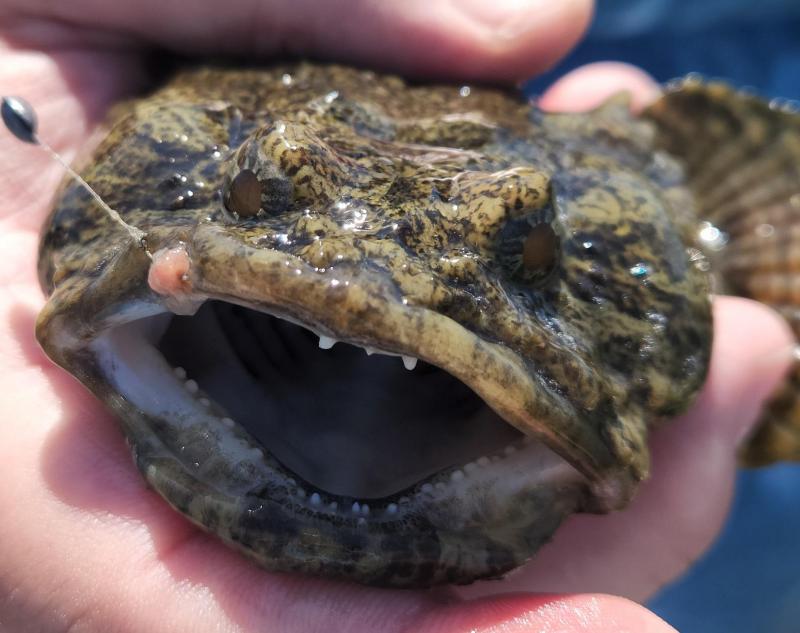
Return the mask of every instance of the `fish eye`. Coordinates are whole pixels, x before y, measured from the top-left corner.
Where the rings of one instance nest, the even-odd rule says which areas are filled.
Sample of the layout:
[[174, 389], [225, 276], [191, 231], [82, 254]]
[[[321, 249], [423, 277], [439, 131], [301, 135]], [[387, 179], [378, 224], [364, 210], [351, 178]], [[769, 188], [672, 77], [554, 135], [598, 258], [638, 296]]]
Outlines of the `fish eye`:
[[560, 250], [560, 237], [553, 225], [553, 210], [549, 207], [508, 220], [500, 231], [497, 254], [499, 262], [512, 281], [529, 286], [537, 285], [547, 279], [556, 267]]
[[231, 181], [226, 193], [225, 200], [225, 207], [232, 213], [244, 218], [249, 218], [257, 215], [261, 208], [261, 184], [253, 171], [248, 169], [242, 169]]
[[558, 245], [558, 238], [550, 223], [542, 223], [532, 227], [524, 241], [522, 253], [522, 264], [526, 271], [532, 274], [549, 271], [555, 262]]
[[251, 168], [242, 168], [230, 182], [225, 190], [224, 201], [226, 209], [240, 218], [253, 218], [262, 211], [269, 215], [277, 215], [283, 213], [290, 207], [293, 197], [293, 186], [291, 180], [281, 173], [274, 166], [260, 166], [257, 173]]

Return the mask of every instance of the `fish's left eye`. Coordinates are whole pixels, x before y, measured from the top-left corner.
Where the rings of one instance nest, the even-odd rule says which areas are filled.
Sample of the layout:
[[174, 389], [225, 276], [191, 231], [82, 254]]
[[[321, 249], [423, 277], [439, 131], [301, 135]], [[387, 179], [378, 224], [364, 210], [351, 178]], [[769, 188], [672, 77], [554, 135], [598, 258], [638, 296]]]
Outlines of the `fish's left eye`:
[[553, 225], [553, 214], [551, 208], [546, 208], [508, 220], [499, 233], [498, 259], [510, 278], [516, 282], [527, 285], [535, 285], [547, 279], [558, 263], [560, 248], [560, 239], [557, 231]]
[[534, 274], [550, 270], [555, 262], [558, 246], [558, 238], [550, 223], [542, 223], [532, 227], [524, 241], [522, 253], [522, 264], [527, 272]]

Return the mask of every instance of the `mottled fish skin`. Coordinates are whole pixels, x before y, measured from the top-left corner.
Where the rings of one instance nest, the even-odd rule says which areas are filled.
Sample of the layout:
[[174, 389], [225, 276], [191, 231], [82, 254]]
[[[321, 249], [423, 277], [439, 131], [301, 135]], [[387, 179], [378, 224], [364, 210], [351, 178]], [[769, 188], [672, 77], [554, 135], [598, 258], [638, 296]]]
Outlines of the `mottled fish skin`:
[[[39, 319], [36, 335], [50, 357], [76, 376], [117, 414], [147, 481], [181, 512], [271, 569], [296, 570], [382, 585], [419, 586], [497, 576], [529, 559], [569, 512], [622, 508], [648, 473], [647, 427], [685, 410], [705, 379], [712, 336], [708, 276], [695, 240], [696, 218], [680, 166], [654, 147], [654, 125], [634, 118], [618, 99], [588, 114], [546, 114], [514, 95], [490, 89], [407, 85], [398, 78], [336, 66], [300, 64], [257, 70], [198, 69], [180, 73], [150, 97], [116, 107], [107, 134], [80, 173], [128, 223], [146, 232], [150, 253], [182, 244], [192, 260], [188, 280], [195, 295], [233, 301], [297, 319], [335, 338], [413, 355], [445, 369], [469, 385], [508, 422], [547, 445], [583, 475], [581, 484], [526, 492], [507, 516], [466, 516], [458, 500], [436, 506], [422, 502], [384, 521], [332, 520], [297, 502], [290, 476], [267, 452], [234, 467], [219, 456], [219, 434], [149, 416], [119, 394], [104, 372], [95, 341], [124, 322], [163, 310], [166, 299], [148, 286], [149, 258], [75, 183], [66, 182], [42, 238], [39, 277], [50, 298]], [[261, 170], [292, 194], [290, 200], [261, 201], [274, 212], [243, 218], [227, 212], [224, 203], [231, 180], [244, 168]], [[553, 266], [532, 274], [521, 266], [523, 244], [533, 225], [548, 223], [558, 243]], [[241, 428], [233, 430], [242, 445], [256, 445]]]

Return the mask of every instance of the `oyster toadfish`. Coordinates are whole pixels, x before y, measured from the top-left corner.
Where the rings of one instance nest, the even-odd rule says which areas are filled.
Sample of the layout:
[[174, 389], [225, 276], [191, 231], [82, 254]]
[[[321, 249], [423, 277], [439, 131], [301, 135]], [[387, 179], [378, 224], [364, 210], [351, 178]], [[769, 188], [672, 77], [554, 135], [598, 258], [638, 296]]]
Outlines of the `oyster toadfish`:
[[[587, 114], [546, 114], [513, 95], [489, 89], [407, 85], [399, 78], [336, 66], [298, 64], [255, 70], [197, 69], [180, 73], [152, 95], [116, 107], [106, 136], [81, 174], [126, 221], [146, 233], [150, 256], [75, 183], [65, 183], [43, 236], [39, 277], [50, 298], [38, 321], [37, 336], [50, 357], [76, 376], [117, 414], [146, 481], [180, 512], [270, 569], [301, 571], [379, 585], [420, 586], [498, 576], [528, 560], [569, 513], [604, 512], [625, 506], [648, 471], [647, 427], [686, 409], [706, 377], [711, 339], [708, 262], [697, 237], [700, 217], [732, 241], [713, 256], [738, 291], [758, 295], [763, 286], [740, 269], [756, 224], [790, 209], [797, 191], [797, 118], [717, 85], [682, 84], [637, 119], [618, 98]], [[787, 162], [740, 158], [767, 144], [786, 152]], [[785, 290], [775, 281], [770, 294], [776, 304]]]

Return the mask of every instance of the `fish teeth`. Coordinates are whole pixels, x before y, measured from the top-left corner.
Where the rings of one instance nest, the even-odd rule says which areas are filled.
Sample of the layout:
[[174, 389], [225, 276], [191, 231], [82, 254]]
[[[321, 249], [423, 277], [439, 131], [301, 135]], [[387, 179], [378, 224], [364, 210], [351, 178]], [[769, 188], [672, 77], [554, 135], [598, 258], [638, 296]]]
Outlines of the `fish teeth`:
[[[326, 350], [330, 349], [339, 341], [326, 335], [318, 334], [319, 338], [319, 348]], [[400, 355], [405, 368], [410, 371], [416, 368], [418, 360], [416, 357], [404, 355]], [[382, 351], [372, 347], [367, 346], [363, 348], [367, 355], [370, 356], [376, 354], [394, 356], [395, 354]]]

